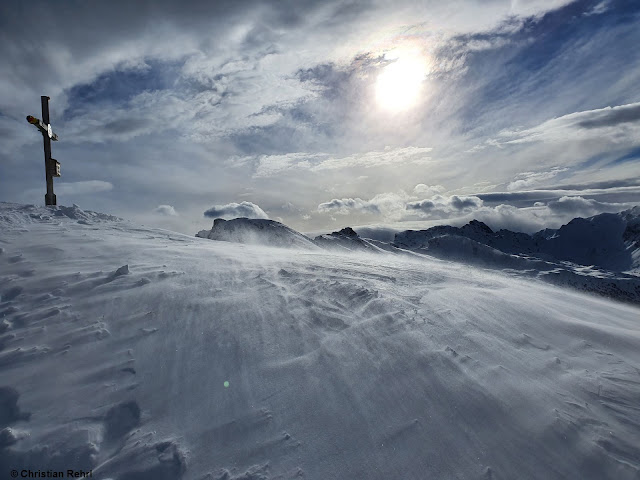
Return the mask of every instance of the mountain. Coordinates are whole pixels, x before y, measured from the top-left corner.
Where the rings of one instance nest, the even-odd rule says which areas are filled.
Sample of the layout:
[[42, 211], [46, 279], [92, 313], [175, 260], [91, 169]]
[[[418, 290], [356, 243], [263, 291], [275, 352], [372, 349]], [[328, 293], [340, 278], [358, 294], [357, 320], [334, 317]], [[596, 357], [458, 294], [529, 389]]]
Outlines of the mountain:
[[510, 275], [533, 277], [560, 286], [564, 286], [640, 305], [640, 206], [617, 214], [603, 214], [585, 219], [577, 218], [558, 229], [546, 229], [531, 235], [502, 229], [495, 232], [484, 223], [474, 220], [461, 227], [439, 226], [419, 231], [405, 231], [396, 234], [393, 244], [362, 238], [350, 226], [329, 234], [317, 235], [313, 240], [277, 221], [241, 218], [227, 221], [216, 218], [212, 229], [199, 232], [196, 236], [214, 240], [288, 248], [294, 247], [309, 250], [322, 249], [337, 252], [365, 252], [401, 255], [425, 255], [445, 260], [499, 270]]
[[379, 252], [382, 250], [370, 242], [359, 237], [359, 235], [350, 227], [346, 227], [339, 231], [328, 234], [316, 236], [314, 239], [315, 243], [321, 247], [328, 249], [334, 249], [340, 251], [362, 251]]
[[640, 308], [521, 277], [420, 254], [395, 255], [282, 248], [208, 240], [147, 227], [73, 207], [46, 207], [0, 203], [0, 472], [88, 470], [99, 480], [182, 480], [407, 479], [636, 480], [640, 472], [640, 426], [637, 403], [640, 393]]
[[439, 226], [420, 231], [407, 231], [396, 234], [393, 245], [413, 250], [428, 250], [432, 253], [438, 253], [440, 242], [432, 243], [433, 239], [445, 236], [463, 237], [507, 254], [534, 256], [547, 261], [564, 261], [619, 272], [640, 273], [640, 206], [635, 208], [616, 214], [605, 213], [585, 219], [577, 217], [559, 229], [546, 229], [531, 235], [511, 231], [503, 229], [495, 232], [484, 223], [474, 220], [460, 228], [448, 226]]
[[197, 233], [197, 237], [230, 242], [280, 247], [295, 248], [314, 250], [318, 248], [311, 239], [296, 231], [276, 221], [264, 219], [237, 218], [232, 220], [226, 220], [220, 218], [215, 219], [211, 231], [203, 230]]
[[546, 229], [531, 235], [503, 229], [495, 232], [484, 223], [474, 220], [462, 227], [438, 226], [420, 231], [407, 231], [396, 234], [393, 246], [444, 259], [500, 270], [513, 275], [533, 277], [558, 285], [566, 286], [640, 305], [640, 206], [635, 208], [616, 214], [603, 214], [585, 219], [577, 218], [557, 229]]

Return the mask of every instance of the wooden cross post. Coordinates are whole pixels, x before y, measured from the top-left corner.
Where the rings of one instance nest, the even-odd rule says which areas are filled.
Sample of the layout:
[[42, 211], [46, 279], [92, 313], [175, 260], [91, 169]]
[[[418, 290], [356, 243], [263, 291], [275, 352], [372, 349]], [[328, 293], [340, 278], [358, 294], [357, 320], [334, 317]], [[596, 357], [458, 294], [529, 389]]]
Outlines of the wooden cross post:
[[60, 177], [60, 166], [59, 162], [51, 157], [51, 141], [57, 141], [58, 137], [52, 130], [50, 123], [48, 102], [50, 97], [45, 96], [41, 96], [42, 116], [42, 121], [30, 115], [27, 117], [27, 121], [31, 124], [37, 127], [43, 136], [45, 161], [46, 177], [47, 192], [45, 196], [45, 203], [47, 206], [52, 205], [56, 205], [56, 197], [53, 190], [53, 177]]

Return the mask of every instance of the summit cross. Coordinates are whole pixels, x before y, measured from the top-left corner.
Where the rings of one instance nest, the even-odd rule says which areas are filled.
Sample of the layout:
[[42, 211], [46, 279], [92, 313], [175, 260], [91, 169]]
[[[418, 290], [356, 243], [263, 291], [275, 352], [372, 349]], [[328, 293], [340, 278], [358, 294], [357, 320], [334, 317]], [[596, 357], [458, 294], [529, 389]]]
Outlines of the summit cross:
[[42, 116], [42, 120], [30, 115], [26, 117], [29, 123], [37, 127], [43, 136], [45, 161], [46, 179], [47, 192], [45, 196], [45, 203], [47, 206], [52, 205], [56, 205], [56, 197], [53, 190], [53, 177], [60, 177], [60, 163], [51, 157], [51, 141], [57, 141], [58, 137], [52, 130], [49, 115], [49, 96], [41, 96]]

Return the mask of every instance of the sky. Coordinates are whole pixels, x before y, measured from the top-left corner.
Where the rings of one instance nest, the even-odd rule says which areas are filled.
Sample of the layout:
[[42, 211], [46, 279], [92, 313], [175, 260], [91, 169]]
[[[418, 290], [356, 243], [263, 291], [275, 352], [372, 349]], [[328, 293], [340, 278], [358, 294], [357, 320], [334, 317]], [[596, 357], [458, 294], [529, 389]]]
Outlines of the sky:
[[191, 234], [210, 227], [214, 218], [271, 218], [303, 232], [328, 232], [352, 225], [372, 238], [386, 238], [394, 230], [426, 228], [438, 224], [460, 225], [474, 218], [498, 228], [528, 232], [557, 227], [575, 217], [624, 210], [640, 202], [640, 4], [634, 0], [581, 0], [315, 1], [201, 0], [175, 1], [45, 2], [3, 1], [0, 10], [0, 201], [43, 205], [45, 189], [42, 137], [24, 118], [30, 114], [40, 118], [40, 95], [50, 96], [51, 124], [60, 141], [53, 143], [53, 155], [61, 164], [62, 176], [54, 181], [58, 203], [118, 215], [144, 224]]

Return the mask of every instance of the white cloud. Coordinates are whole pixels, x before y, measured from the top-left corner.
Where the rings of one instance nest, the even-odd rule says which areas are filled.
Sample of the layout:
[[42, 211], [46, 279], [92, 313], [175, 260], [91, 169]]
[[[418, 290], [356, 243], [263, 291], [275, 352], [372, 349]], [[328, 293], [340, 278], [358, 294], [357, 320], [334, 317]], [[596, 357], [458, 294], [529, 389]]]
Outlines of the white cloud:
[[634, 145], [640, 143], [640, 102], [635, 103], [573, 113], [548, 120], [541, 124], [532, 128], [521, 130], [505, 130], [500, 133], [500, 138], [496, 140], [499, 146], [545, 141], [563, 143], [569, 141], [581, 141], [593, 139], [598, 139], [620, 145], [627, 144]]
[[176, 216], [178, 215], [176, 211], [173, 206], [169, 205], [160, 205], [154, 209], [154, 212], [160, 214], [160, 215], [171, 216]]
[[382, 151], [374, 151], [337, 158], [330, 158], [311, 168], [314, 171], [337, 169], [356, 168], [360, 167], [365, 168], [389, 165], [405, 165], [409, 164], [418, 165], [425, 165], [430, 163], [431, 159], [427, 154], [433, 149], [426, 147], [415, 147], [393, 148], [389, 147]]
[[212, 207], [204, 212], [204, 217], [230, 219], [243, 217], [261, 219], [269, 219], [268, 215], [257, 205], [251, 202], [245, 201], [239, 203], [231, 203], [223, 205], [216, 205]]
[[408, 196], [405, 192], [398, 193], [385, 193], [379, 194], [368, 200], [364, 200], [360, 198], [350, 198], [334, 199], [329, 202], [321, 203], [318, 207], [318, 211], [322, 213], [331, 213], [343, 215], [354, 213], [362, 213], [379, 215], [386, 219], [390, 220], [399, 218], [403, 214]]
[[507, 190], [511, 191], [526, 188], [530, 188], [536, 185], [542, 184], [553, 179], [560, 174], [567, 171], [569, 168], [561, 168], [557, 167], [547, 171], [537, 172], [523, 172], [516, 176], [514, 180], [507, 185]]
[[598, 15], [604, 13], [608, 10], [609, 10], [610, 4], [610, 0], [604, 0], [594, 6], [590, 11], [584, 13], [585, 16]]
[[586, 199], [580, 196], [563, 196], [556, 201], [548, 202], [547, 206], [551, 212], [576, 217], [578, 216], [587, 217], [606, 212], [617, 212], [629, 207], [629, 205], [623, 204], [602, 202], [592, 199]]
[[437, 194], [441, 194], [446, 190], [444, 186], [440, 185], [435, 185], [429, 186], [421, 183], [416, 185], [413, 190], [414, 195], [422, 198], [431, 197]]
[[347, 215], [353, 210], [358, 210], [366, 213], [377, 214], [381, 213], [378, 206], [368, 201], [366, 201], [360, 198], [344, 198], [342, 199], [334, 199], [328, 202], [325, 202], [318, 205], [318, 211], [322, 213], [332, 213], [342, 215]]
[[[236, 159], [235, 164], [242, 165], [258, 162], [254, 176], [255, 178], [275, 176], [294, 169], [315, 172], [355, 168], [370, 168], [394, 165], [403, 166], [411, 165], [416, 166], [429, 164], [432, 160], [427, 154], [433, 149], [426, 147], [415, 147], [393, 148], [389, 147], [379, 151], [372, 151], [344, 156], [335, 156], [325, 153], [309, 153], [297, 152], [280, 155], [262, 155], [255, 157], [245, 157]], [[366, 179], [367, 175], [360, 175], [359, 178]]]
[[109, 182], [97, 180], [89, 180], [91, 181], [69, 182], [56, 183], [55, 188], [56, 194], [65, 195], [84, 195], [113, 190], [113, 185]]

